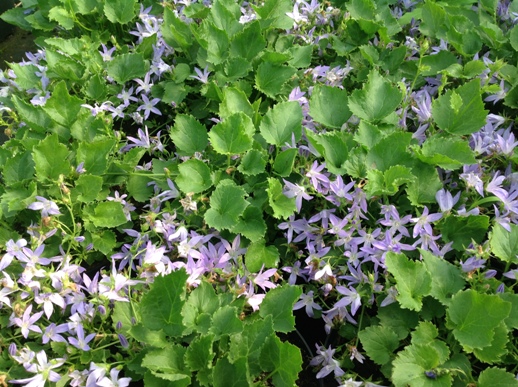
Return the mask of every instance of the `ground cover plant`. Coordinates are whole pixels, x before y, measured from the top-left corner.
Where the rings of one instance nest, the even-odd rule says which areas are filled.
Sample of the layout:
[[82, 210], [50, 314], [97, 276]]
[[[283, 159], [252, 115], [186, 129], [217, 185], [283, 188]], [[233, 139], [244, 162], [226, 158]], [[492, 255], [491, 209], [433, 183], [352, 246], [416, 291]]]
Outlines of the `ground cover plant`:
[[267, 0], [263, 2], [120, 0], [24, 0], [1, 18], [36, 34], [39, 50], [0, 74], [0, 113], [8, 140], [0, 146], [0, 270], [0, 384], [34, 386], [306, 386], [518, 386], [518, 348], [514, 331], [518, 326], [518, 182], [515, 117], [518, 100], [518, 2], [488, 0], [422, 1], [392, 0], [309, 1]]

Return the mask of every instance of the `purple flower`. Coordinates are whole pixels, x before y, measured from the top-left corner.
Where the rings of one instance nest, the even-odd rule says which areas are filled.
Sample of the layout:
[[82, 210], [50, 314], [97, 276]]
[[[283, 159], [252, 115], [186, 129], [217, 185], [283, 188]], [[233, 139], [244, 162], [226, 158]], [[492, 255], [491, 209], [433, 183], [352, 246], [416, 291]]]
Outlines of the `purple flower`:
[[2, 271], [11, 264], [14, 257], [17, 257], [18, 259], [23, 256], [22, 248], [27, 245], [27, 241], [24, 239], [19, 239], [16, 243], [11, 238], [6, 244], [6, 253], [0, 261], [0, 271]]
[[88, 334], [85, 338], [84, 334], [84, 330], [82, 324], [78, 324], [76, 328], [76, 334], [77, 338], [73, 337], [68, 337], [68, 340], [70, 344], [79, 349], [85, 351], [89, 351], [90, 349], [88, 343], [94, 339], [96, 335], [95, 333]]
[[25, 309], [22, 318], [16, 317], [12, 319], [11, 325], [16, 325], [21, 328], [22, 337], [27, 338], [29, 334], [29, 331], [37, 332], [38, 333], [43, 333], [39, 326], [35, 325], [35, 322], [38, 321], [43, 314], [43, 312], [38, 312], [31, 316], [32, 308], [32, 304]]
[[460, 192], [458, 192], [453, 198], [452, 194], [444, 189], [438, 190], [435, 197], [441, 209], [441, 212], [449, 212], [458, 201], [460, 197]]
[[161, 101], [160, 98], [154, 98], [150, 101], [147, 96], [143, 94], [141, 96], [143, 103], [137, 109], [137, 111], [144, 110], [144, 119], [148, 119], [149, 116], [151, 112], [152, 112], [158, 115], [162, 115], [162, 114], [159, 109], [155, 107], [156, 104]]
[[345, 295], [339, 301], [335, 303], [334, 308], [339, 308], [351, 305], [351, 314], [354, 316], [361, 305], [361, 298], [356, 289], [351, 287], [347, 288], [337, 284], [336, 289], [340, 294]]
[[323, 378], [328, 375], [332, 372], [334, 372], [335, 377], [340, 377], [345, 373], [340, 367], [340, 363], [336, 360], [332, 358], [336, 350], [330, 346], [326, 349], [322, 346], [315, 344], [317, 348], [317, 355], [310, 361], [310, 365], [315, 366], [320, 364], [323, 368], [317, 373], [316, 378], [319, 379]]
[[42, 343], [46, 345], [49, 341], [56, 342], [67, 342], [65, 338], [64, 337], [60, 335], [60, 333], [64, 333], [69, 331], [68, 324], [66, 323], [58, 325], [54, 324], [56, 323], [51, 323], [45, 330], [45, 332], [42, 337]]
[[285, 184], [284, 195], [290, 198], [296, 197], [295, 201], [297, 210], [297, 212], [300, 212], [302, 204], [302, 199], [310, 201], [313, 197], [306, 193], [305, 188], [296, 184], [294, 184], [284, 179], [283, 180]]
[[307, 280], [306, 274], [308, 274], [308, 270], [307, 269], [303, 269], [299, 266], [301, 266], [301, 262], [300, 261], [296, 261], [290, 268], [290, 266], [286, 266], [281, 269], [287, 273], [291, 273], [288, 279], [288, 283], [292, 285], [296, 285], [297, 277], [302, 277], [306, 282]]
[[36, 196], [37, 201], [30, 204], [27, 208], [33, 210], [41, 210], [41, 216], [43, 217], [47, 217], [50, 215], [59, 215], [61, 214], [57, 205], [52, 201], [48, 200], [45, 198], [40, 196]]
[[203, 71], [196, 67], [194, 69], [197, 75], [192, 75], [189, 77], [196, 79], [205, 84], [209, 83], [208, 82], [208, 76], [210, 75], [210, 71], [208, 71], [208, 66], [206, 66]]
[[274, 288], [277, 286], [273, 282], [269, 281], [269, 278], [277, 273], [277, 269], [275, 268], [270, 269], [263, 272], [264, 266], [263, 264], [263, 267], [253, 280], [253, 282], [264, 290], [268, 288]]
[[[145, 92], [143, 93], [147, 95], [150, 91], [153, 84], [150, 79], [150, 72], [147, 72], [145, 76], [144, 80], [140, 79], [134, 79], [134, 81], [140, 85], [136, 90], [136, 93], [140, 93]], [[144, 96], [143, 94], [142, 97]]]
[[306, 314], [310, 317], [314, 317], [314, 313], [313, 311], [314, 309], [318, 310], [322, 309], [320, 305], [316, 304], [314, 301], [313, 291], [310, 291], [306, 294], [301, 294], [300, 299], [293, 307], [293, 310], [297, 310], [302, 308], [305, 307]]
[[131, 381], [131, 378], [127, 377], [121, 378], [118, 377], [120, 370], [119, 370], [115, 368], [111, 370], [110, 371], [110, 377], [104, 376], [101, 380], [97, 382], [97, 386], [102, 387], [128, 387]]
[[411, 219], [415, 225], [413, 231], [413, 236], [414, 238], [423, 232], [430, 234], [428, 235], [433, 235], [433, 231], [429, 222], [433, 222], [442, 218], [442, 214], [438, 213], [433, 214], [429, 214], [429, 209], [425, 206], [421, 216]]
[[323, 163], [319, 165], [317, 161], [314, 161], [310, 169], [305, 176], [310, 178], [313, 186], [319, 192], [323, 191], [327, 191], [330, 183], [328, 176], [322, 172], [327, 164]]
[[65, 360], [63, 359], [54, 359], [48, 362], [46, 353], [42, 350], [35, 355], [39, 364], [33, 364], [26, 370], [32, 373], [36, 373], [36, 375], [30, 378], [14, 380], [10, 380], [10, 383], [19, 384], [24, 384], [28, 387], [42, 387], [46, 385], [45, 381], [56, 382], [62, 378], [59, 374], [52, 370], [59, 367], [64, 364]]

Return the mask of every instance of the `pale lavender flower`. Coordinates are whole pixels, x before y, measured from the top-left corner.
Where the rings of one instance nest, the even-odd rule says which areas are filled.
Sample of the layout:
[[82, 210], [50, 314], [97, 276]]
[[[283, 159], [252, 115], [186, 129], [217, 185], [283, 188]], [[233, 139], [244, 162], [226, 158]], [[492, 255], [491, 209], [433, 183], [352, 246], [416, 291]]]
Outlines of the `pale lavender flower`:
[[442, 212], [449, 212], [458, 201], [460, 197], [460, 192], [458, 192], [453, 198], [452, 194], [444, 189], [438, 190], [435, 196], [438, 203]]
[[104, 376], [101, 380], [97, 382], [97, 386], [102, 387], [126, 387], [130, 385], [131, 379], [130, 377], [119, 378], [118, 373], [119, 375], [120, 370], [114, 368], [110, 370], [110, 377]]
[[467, 172], [461, 174], [460, 177], [466, 184], [468, 189], [469, 188], [475, 188], [476, 191], [483, 197], [484, 197], [484, 185], [479, 175], [473, 172]]
[[296, 197], [295, 201], [297, 210], [297, 212], [300, 212], [302, 205], [302, 199], [310, 201], [313, 197], [307, 194], [304, 187], [297, 184], [294, 184], [284, 179], [283, 180], [285, 184], [285, 188], [283, 192], [286, 197], [291, 198]]
[[32, 373], [36, 373], [36, 375], [30, 378], [14, 380], [10, 380], [9, 382], [15, 384], [24, 384], [28, 387], [44, 387], [47, 381], [54, 382], [58, 382], [62, 377], [56, 372], [52, 370], [57, 368], [64, 364], [65, 359], [54, 359], [48, 362], [46, 353], [42, 350], [36, 354], [36, 358], [39, 364], [32, 364], [34, 365], [26, 370]]
[[134, 91], [134, 87], [130, 87], [128, 90], [124, 89], [120, 92], [117, 96], [122, 102], [124, 106], [128, 106], [132, 102], [138, 102], [138, 98], [133, 95]]
[[27, 208], [33, 210], [41, 210], [41, 217], [47, 217], [51, 215], [61, 215], [58, 207], [56, 203], [45, 198], [40, 196], [35, 196], [37, 201], [30, 204]]
[[278, 286], [268, 279], [273, 276], [277, 273], [277, 269], [275, 268], [270, 269], [263, 272], [264, 266], [263, 264], [263, 267], [253, 280], [253, 283], [257, 285], [264, 290], [268, 288], [274, 288]]
[[137, 112], [143, 110], [144, 110], [144, 119], [148, 119], [149, 116], [151, 112], [161, 116], [162, 114], [159, 109], [154, 106], [156, 105], [161, 101], [160, 98], [153, 98], [151, 101], [145, 94], [141, 95], [141, 96], [143, 103], [137, 108]]
[[193, 78], [205, 84], [209, 83], [208, 82], [208, 78], [210, 74], [210, 71], [208, 71], [208, 66], [206, 66], [203, 71], [196, 67], [194, 69], [197, 75], [191, 75], [190, 78]]
[[32, 308], [32, 304], [30, 304], [25, 310], [23, 314], [22, 318], [16, 317], [11, 320], [11, 325], [16, 325], [21, 328], [22, 337], [27, 338], [29, 334], [29, 330], [37, 333], [42, 333], [41, 328], [34, 323], [38, 321], [43, 314], [43, 312], [38, 312], [31, 316]]
[[68, 342], [60, 333], [64, 333], [69, 331], [68, 324], [66, 323], [58, 325], [52, 323], [46, 328], [42, 338], [42, 343], [46, 345], [49, 341], [56, 342]]
[[431, 227], [430, 223], [438, 220], [443, 217], [441, 213], [429, 214], [428, 207], [425, 206], [422, 214], [418, 217], [412, 218], [411, 220], [415, 225], [413, 231], [413, 238], [417, 237], [420, 233], [425, 232], [429, 234], [429, 235], [433, 235], [433, 231]]
[[72, 337], [68, 337], [68, 340], [70, 344], [79, 349], [83, 351], [88, 351], [92, 348], [87, 344], [94, 339], [96, 335], [97, 334], [93, 333], [90, 334], [85, 337], [84, 333], [84, 329], [82, 324], [77, 324], [76, 329], [75, 327], [76, 333], [76, 337], [78, 338]]
[[485, 98], [484, 97], [484, 101], [489, 102], [493, 102], [493, 106], [494, 105], [499, 101], [504, 99], [509, 89], [505, 87], [505, 83], [503, 79], [500, 82], [500, 90], [494, 94], [491, 95]]
[[318, 310], [322, 310], [321, 306], [319, 305], [314, 302], [314, 291], [310, 291], [306, 294], [302, 294], [301, 293], [300, 300], [294, 304], [293, 309], [293, 310], [297, 310], [302, 308], [304, 307], [307, 315], [310, 317], [314, 317], [314, 313], [313, 311], [314, 309]]
[[328, 375], [333, 371], [336, 378], [341, 376], [345, 373], [340, 367], [340, 363], [336, 360], [332, 358], [337, 349], [334, 349], [330, 346], [326, 349], [322, 346], [315, 344], [317, 348], [317, 355], [310, 361], [310, 365], [314, 366], [321, 365], [323, 368], [317, 373], [316, 378], [319, 379], [323, 378]]
[[482, 268], [486, 267], [485, 266], [486, 261], [484, 259], [480, 259], [475, 257], [469, 257], [465, 262], [461, 261], [460, 262], [461, 267], [464, 272], [469, 272]]
[[311, 179], [312, 184], [315, 189], [320, 192], [325, 191], [326, 193], [330, 183], [327, 173], [321, 172], [324, 171], [326, 166], [325, 162], [319, 165], [318, 161], [314, 161], [310, 169], [305, 176]]
[[301, 268], [301, 263], [300, 261], [296, 261], [293, 265], [294, 266], [286, 266], [281, 269], [287, 273], [291, 273], [288, 279], [288, 283], [292, 285], [296, 285], [297, 277], [301, 277], [305, 281], [307, 281], [306, 273], [307, 275], [309, 270]]
[[150, 92], [153, 85], [154, 85], [152, 81], [150, 79], [150, 72], [147, 72], [145, 76], [144, 80], [137, 78], [133, 80], [140, 85], [139, 86], [138, 88], [137, 86], [136, 93], [142, 93], [142, 92], [146, 95]]
[[112, 58], [113, 53], [116, 49], [116, 47], [115, 46], [110, 49], [109, 50], [105, 44], [101, 44], [102, 48], [102, 51], [99, 51], [99, 52], [104, 62], [110, 61], [114, 58]]
[[65, 301], [63, 297], [58, 293], [41, 293], [37, 292], [35, 296], [34, 301], [39, 305], [43, 304], [43, 308], [46, 316], [49, 320], [54, 311], [54, 305], [60, 306], [63, 311], [65, 308]]
[[16, 243], [11, 238], [6, 244], [6, 253], [0, 261], [0, 271], [2, 271], [11, 264], [14, 257], [18, 258], [23, 256], [22, 248], [27, 245], [27, 241], [24, 239], [19, 239]]
[[338, 284], [335, 289], [341, 294], [345, 296], [338, 301], [334, 304], [334, 308], [338, 308], [345, 307], [351, 305], [351, 314], [354, 316], [361, 305], [361, 298], [356, 289], [351, 287], [347, 288]]

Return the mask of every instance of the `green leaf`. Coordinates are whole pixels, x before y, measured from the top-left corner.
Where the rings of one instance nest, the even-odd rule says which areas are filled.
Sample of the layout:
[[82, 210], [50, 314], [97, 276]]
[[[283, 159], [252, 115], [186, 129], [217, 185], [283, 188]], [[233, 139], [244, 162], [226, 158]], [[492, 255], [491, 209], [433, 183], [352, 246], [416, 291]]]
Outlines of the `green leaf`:
[[400, 340], [405, 339], [413, 328], [418, 324], [419, 319], [417, 313], [409, 310], [410, 309], [404, 309], [397, 303], [392, 303], [379, 309], [378, 316], [381, 326], [388, 328], [395, 332]]
[[214, 337], [211, 333], [207, 335], [200, 335], [194, 338], [187, 349], [185, 357], [185, 362], [187, 366], [192, 371], [198, 371], [208, 369], [212, 369], [212, 365], [214, 356], [213, 345]]
[[237, 308], [229, 305], [224, 305], [216, 311], [212, 317], [211, 327], [209, 331], [215, 335], [215, 340], [217, 340], [223, 335], [231, 335], [240, 333], [243, 329], [243, 324], [238, 315]]
[[376, 169], [383, 172], [396, 165], [411, 166], [412, 159], [408, 149], [411, 139], [411, 134], [403, 132], [395, 132], [383, 138], [375, 145], [370, 149], [367, 155], [367, 166], [371, 169]]
[[503, 300], [497, 295], [482, 294], [470, 289], [457, 293], [452, 299], [449, 307], [447, 310], [447, 327], [452, 330], [454, 336], [464, 348], [470, 351], [475, 348], [481, 349], [490, 345], [494, 337], [496, 327], [505, 319], [509, 316], [512, 304]]
[[481, 243], [485, 238], [489, 225], [489, 217], [484, 215], [457, 216], [449, 215], [440, 226], [440, 231], [445, 242], [453, 242], [452, 247], [459, 251], [464, 250], [473, 240], [478, 243]]
[[310, 108], [309, 112], [312, 118], [323, 125], [332, 128], [341, 128], [344, 123], [350, 118], [352, 114], [348, 107], [348, 94], [346, 90], [335, 87], [320, 85], [316, 85], [311, 95], [310, 102]]
[[436, 54], [424, 56], [422, 58], [421, 63], [423, 70], [422, 75], [427, 76], [434, 76], [438, 74], [443, 70], [451, 66], [452, 65], [457, 64], [458, 60], [456, 56], [452, 52], [445, 50], [441, 50]]
[[381, 172], [377, 170], [371, 170], [367, 171], [367, 176], [368, 182], [365, 188], [366, 193], [371, 197], [379, 195], [394, 195], [399, 191], [399, 187], [404, 184], [409, 183], [415, 180], [415, 176], [411, 172], [410, 168], [398, 165], [394, 165], [384, 172]]
[[[283, 85], [296, 73], [296, 69], [290, 66], [275, 64], [268, 62], [263, 62], [258, 66], [255, 78], [255, 84], [257, 89], [265, 94], [270, 98], [275, 99], [277, 95], [281, 93]], [[293, 102], [298, 103], [294, 101]]]
[[119, 226], [127, 222], [127, 220], [123, 210], [123, 206], [120, 202], [112, 201], [108, 201], [106, 202], [102, 202], [97, 204], [94, 211], [94, 215], [91, 217], [92, 221], [96, 227], [105, 227], [110, 228]]
[[230, 336], [229, 360], [233, 362], [240, 358], [247, 359], [251, 374], [257, 374], [262, 371], [259, 366], [259, 358], [262, 348], [268, 337], [274, 336], [272, 316], [267, 316], [263, 319], [249, 320], [245, 322], [243, 331], [239, 334]]
[[503, 300], [511, 303], [512, 304], [512, 308], [510, 314], [510, 315], [505, 321], [506, 324], [508, 328], [513, 329], [517, 329], [518, 327], [518, 294], [512, 293], [498, 293], [498, 296], [503, 299]]
[[290, 18], [285, 14], [293, 11], [293, 3], [289, 0], [265, 0], [261, 7], [256, 6], [252, 4], [253, 7], [259, 17], [262, 29], [266, 29], [267, 27], [283, 29], [284, 30], [292, 28], [294, 24], [294, 20]]
[[221, 104], [220, 103], [219, 114], [223, 120], [236, 113], [242, 112], [251, 118], [253, 118], [255, 113], [253, 108], [248, 99], [245, 93], [241, 90], [237, 88], [233, 87], [226, 87], [223, 92], [223, 100]]
[[207, 56], [207, 61], [212, 64], [217, 65], [223, 63], [228, 56], [229, 48], [229, 38], [227, 32], [218, 28], [211, 22], [206, 19], [204, 24], [207, 30], [206, 36], [208, 41]]
[[346, 170], [345, 166], [347, 161], [349, 160], [349, 149], [347, 142], [350, 136], [346, 132], [334, 131], [325, 133], [317, 134], [310, 131], [306, 131], [306, 136], [311, 144], [317, 151], [323, 155], [326, 162], [327, 169], [332, 173], [339, 175], [345, 174]]
[[508, 372], [504, 369], [494, 367], [492, 368], [488, 368], [481, 372], [479, 377], [477, 387], [513, 387], [518, 386], [518, 381], [515, 377], [515, 375]]
[[443, 259], [438, 257], [427, 251], [419, 249], [423, 261], [429, 273], [434, 273], [431, 277], [432, 281], [432, 287], [430, 293], [430, 295], [439, 301], [444, 305], [449, 305], [452, 296], [464, 288], [465, 282], [461, 270], [456, 266]]
[[505, 228], [498, 224], [495, 224], [491, 233], [490, 242], [491, 250], [493, 254], [502, 260], [508, 262], [518, 262], [518, 226], [510, 223], [511, 232], [507, 231]]
[[70, 127], [77, 119], [77, 117], [81, 109], [81, 106], [84, 102], [76, 96], [71, 96], [68, 92], [66, 84], [63, 80], [57, 83], [51, 96], [47, 101], [43, 109], [54, 121], [63, 126]]
[[101, 191], [103, 183], [102, 177], [89, 174], [83, 174], [78, 177], [75, 183], [75, 188], [73, 192], [77, 195], [77, 200], [84, 203], [91, 202], [97, 199], [98, 196]]
[[110, 255], [113, 254], [114, 249], [117, 243], [115, 233], [110, 230], [104, 230], [101, 232], [97, 232], [92, 235], [92, 241], [94, 249], [106, 255]]
[[52, 121], [49, 116], [40, 106], [34, 106], [25, 102], [17, 97], [16, 95], [12, 95], [12, 101], [16, 109], [17, 113], [23, 120], [27, 124], [31, 126], [31, 129], [41, 133], [45, 133], [52, 125]]
[[180, 336], [185, 329], [183, 322], [181, 311], [185, 301], [186, 283], [188, 276], [184, 269], [174, 271], [166, 276], [157, 276], [147, 292], [143, 296], [139, 306], [142, 319], [142, 324], [147, 328], [153, 330], [158, 330], [163, 329], [166, 334], [170, 336]]
[[[453, 90], [448, 91], [432, 102], [432, 115], [438, 127], [443, 130], [451, 134], [458, 135], [467, 135], [477, 131], [486, 124], [487, 110], [484, 110], [484, 104], [481, 97], [480, 83], [480, 79], [477, 78]], [[458, 107], [458, 112], [452, 107], [451, 99], [454, 92], [462, 99], [462, 106]]]
[[357, 117], [371, 121], [379, 121], [395, 111], [401, 102], [403, 97], [402, 93], [398, 88], [391, 85], [391, 83], [381, 76], [377, 71], [374, 70], [369, 73], [368, 80], [361, 90], [355, 90], [349, 98], [349, 108]]
[[236, 34], [233, 38], [230, 45], [230, 57], [241, 57], [251, 62], [266, 46], [266, 42], [261, 33], [260, 23], [256, 20], [245, 25], [245, 28], [241, 32]]
[[41, 84], [41, 80], [36, 74], [36, 72], [39, 72], [38, 67], [32, 64], [28, 64], [23, 66], [18, 63], [13, 63], [8, 64], [16, 76], [16, 83], [21, 89], [26, 90], [33, 88], [36, 86]]
[[210, 227], [214, 227], [218, 230], [227, 229], [231, 229], [238, 222], [238, 218], [242, 215], [249, 203], [244, 199], [245, 191], [231, 180], [222, 180], [217, 186], [210, 199], [210, 208], [205, 214], [205, 220]]
[[243, 113], [235, 113], [213, 127], [212, 128], [209, 133], [209, 139], [215, 151], [221, 154], [232, 155], [244, 153], [252, 148], [253, 140], [252, 136], [255, 132], [254, 126], [250, 117]]
[[85, 67], [79, 62], [69, 57], [51, 49], [46, 49], [46, 55], [48, 70], [51, 78], [55, 78], [76, 81], [80, 81], [85, 71]]
[[164, 21], [161, 25], [161, 30], [165, 41], [172, 47], [178, 47], [181, 51], [187, 52], [194, 46], [193, 41], [193, 35], [188, 24], [179, 17], [175, 15], [169, 7], [164, 7]]
[[413, 175], [417, 178], [407, 184], [406, 191], [410, 202], [415, 206], [420, 206], [426, 203], [436, 203], [436, 199], [435, 196], [437, 191], [443, 188], [443, 184], [438, 175], [437, 168], [429, 164], [426, 164], [416, 159], [415, 159], [412, 167]]
[[497, 363], [501, 361], [502, 356], [504, 356], [508, 351], [506, 347], [509, 341], [509, 331], [506, 326], [505, 322], [501, 322], [494, 330], [494, 336], [492, 340], [491, 345], [484, 347], [481, 349], [475, 348], [473, 351], [474, 355], [480, 360], [486, 363], [491, 364]]
[[142, 361], [142, 366], [151, 370], [155, 376], [156, 376], [174, 383], [167, 384], [176, 387], [191, 386], [191, 381], [190, 372], [185, 369], [184, 359], [185, 359], [186, 348], [178, 344], [174, 344], [162, 349], [155, 349], [148, 352], [144, 357]]
[[288, 52], [291, 53], [292, 57], [288, 62], [288, 64], [296, 68], [307, 68], [310, 66], [312, 57], [313, 49], [313, 45], [308, 45], [300, 46], [296, 45], [289, 48]]
[[263, 213], [261, 209], [257, 207], [253, 206], [248, 206], [242, 215], [239, 219], [237, 224], [231, 229], [232, 233], [241, 234], [252, 241], [252, 242], [256, 242], [262, 238], [264, 238], [267, 229], [266, 224], [263, 218]]
[[113, 329], [117, 329], [116, 326], [120, 322], [122, 326], [120, 329], [125, 335], [130, 329], [133, 325], [132, 318], [136, 318], [135, 317], [132, 310], [132, 305], [128, 302], [119, 302], [115, 304], [111, 316]]
[[272, 245], [268, 246], [265, 245], [265, 239], [253, 243], [248, 246], [247, 251], [245, 255], [245, 261], [247, 269], [252, 273], [256, 273], [260, 271], [263, 266], [267, 269], [276, 267], [279, 261], [279, 252], [276, 247]]
[[445, 363], [449, 356], [450, 351], [446, 343], [442, 341], [436, 340], [439, 334], [437, 327], [431, 322], [427, 321], [421, 321], [412, 334], [412, 344], [424, 346], [432, 347], [436, 350], [439, 357], [439, 363]]
[[406, 347], [403, 351], [399, 352], [396, 358], [393, 362], [392, 377], [391, 379], [395, 387], [450, 387], [452, 384], [452, 377], [449, 373], [438, 375], [433, 379], [426, 376], [425, 372], [432, 371], [436, 368], [441, 365], [440, 356], [435, 348], [425, 345], [417, 345], [413, 344]]
[[358, 335], [363, 347], [370, 359], [379, 365], [384, 365], [390, 361], [395, 350], [399, 347], [399, 339], [397, 334], [389, 328], [384, 326], [370, 326], [359, 332]]
[[475, 155], [466, 141], [459, 138], [451, 138], [439, 136], [434, 136], [429, 138], [423, 143], [421, 148], [415, 147], [414, 149], [418, 158], [422, 161], [429, 164], [440, 167], [446, 170], [454, 170], [466, 165], [476, 164]]
[[273, 166], [274, 171], [281, 177], [285, 177], [289, 176], [292, 172], [294, 164], [295, 158], [298, 153], [298, 148], [289, 148], [277, 154]]
[[[225, 61], [224, 68], [224, 74], [228, 81], [228, 82], [232, 82], [247, 76], [250, 71], [252, 70], [252, 66], [250, 62], [243, 58], [239, 57], [230, 57]], [[220, 76], [221, 74], [216, 75]]]
[[117, 83], [122, 84], [132, 79], [144, 77], [148, 70], [149, 64], [144, 59], [143, 55], [139, 53], [130, 53], [124, 54], [114, 57], [107, 65], [107, 74], [114, 79]]
[[267, 161], [267, 157], [264, 153], [260, 151], [255, 149], [251, 149], [242, 157], [241, 162], [237, 168], [242, 174], [249, 176], [253, 176], [261, 173], [265, 171]]
[[113, 23], [126, 24], [130, 22], [136, 16], [137, 4], [137, 0], [104, 0], [104, 13], [108, 20]]
[[295, 320], [293, 314], [293, 307], [295, 303], [300, 297], [302, 291], [301, 287], [284, 284], [268, 291], [261, 305], [259, 312], [260, 316], [264, 318], [269, 315], [271, 315], [273, 320], [273, 327], [276, 332], [281, 332], [286, 333], [295, 329]]
[[185, 334], [189, 334], [193, 331], [204, 333], [208, 333], [211, 323], [211, 317], [218, 308], [220, 306], [217, 297], [213, 288], [209, 283], [202, 281], [200, 285], [195, 289], [193, 290], [183, 307], [181, 312], [186, 329]]
[[141, 343], [146, 343], [144, 345], [159, 348], [165, 348], [169, 345], [168, 340], [163, 330], [151, 330], [145, 327], [140, 323], [135, 325], [131, 325], [127, 334], [136, 340]]
[[153, 186], [149, 184], [154, 180], [152, 176], [145, 172], [142, 174], [131, 174], [127, 180], [127, 185], [126, 189], [131, 198], [141, 203], [148, 202], [154, 193]]
[[25, 152], [16, 154], [15, 156], [8, 159], [5, 163], [3, 167], [3, 180], [6, 185], [11, 185], [26, 179], [32, 179], [34, 175], [35, 171], [35, 165], [30, 150]]
[[68, 10], [62, 7], [57, 6], [50, 9], [48, 15], [49, 20], [56, 21], [62, 28], [66, 30], [70, 30], [74, 28], [74, 18], [72, 14]]
[[198, 152], [202, 152], [206, 147], [208, 143], [208, 136], [206, 127], [198, 121], [193, 116], [180, 114], [175, 117], [175, 123], [170, 132], [170, 136], [175, 146], [178, 153], [183, 156], [191, 156]]
[[509, 36], [509, 41], [511, 45], [515, 51], [518, 51], [518, 27], [515, 25], [511, 30]]
[[109, 160], [111, 159], [110, 154], [114, 148], [116, 143], [115, 139], [106, 137], [102, 137], [90, 142], [82, 141], [79, 144], [76, 157], [77, 164], [84, 162], [83, 168], [90, 174], [95, 175], [102, 175], [107, 171]]
[[214, 387], [242, 387], [251, 385], [248, 375], [247, 359], [243, 358], [240, 358], [232, 363], [230, 363], [227, 355], [218, 360], [213, 370], [213, 379]]
[[181, 164], [178, 165], [179, 174], [175, 180], [175, 182], [178, 186], [179, 189], [185, 193], [199, 193], [205, 191], [212, 186], [211, 173], [210, 169], [203, 161], [196, 159], [190, 159]]
[[276, 387], [293, 387], [298, 378], [298, 374], [302, 369], [302, 356], [299, 348], [288, 342], [283, 342], [276, 336], [270, 336], [263, 347], [260, 358], [261, 368], [271, 376], [273, 382]]
[[33, 148], [32, 157], [34, 161], [37, 180], [44, 182], [48, 180], [55, 182], [57, 182], [61, 175], [69, 176], [70, 170], [70, 164], [67, 159], [69, 155], [69, 151], [67, 147], [59, 142], [56, 134], [48, 136]]
[[445, 10], [440, 5], [435, 3], [427, 2], [422, 8], [422, 24], [420, 25], [420, 29], [422, 33], [431, 37], [437, 37], [442, 38], [447, 30], [449, 26], [447, 22], [447, 18]]
[[267, 111], [260, 124], [260, 133], [267, 143], [278, 146], [283, 146], [286, 142], [291, 143], [293, 136], [296, 143], [301, 137], [302, 110], [297, 101], [289, 101], [276, 104], [273, 108]]
[[296, 210], [295, 198], [289, 198], [283, 194], [282, 189], [282, 185], [277, 179], [273, 178], [268, 178], [268, 186], [267, 190], [269, 202], [270, 207], [272, 208], [274, 212], [273, 216], [278, 219], [283, 219], [287, 218], [293, 214]]
[[431, 276], [422, 262], [409, 260], [404, 254], [397, 254], [392, 252], [388, 252], [385, 259], [387, 269], [394, 277], [397, 283], [396, 288], [399, 294], [396, 298], [402, 307], [416, 311], [420, 311], [422, 307], [422, 298], [430, 293], [432, 281]]

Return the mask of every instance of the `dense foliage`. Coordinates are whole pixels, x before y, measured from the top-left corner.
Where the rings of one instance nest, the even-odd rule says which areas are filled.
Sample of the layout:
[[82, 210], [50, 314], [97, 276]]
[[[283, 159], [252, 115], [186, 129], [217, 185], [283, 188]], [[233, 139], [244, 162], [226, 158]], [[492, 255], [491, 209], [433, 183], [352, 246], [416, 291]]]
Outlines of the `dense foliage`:
[[[421, 1], [400, 0], [296, 1], [170, 0], [21, 0], [21, 5], [3, 14], [2, 19], [35, 33], [39, 50], [0, 74], [0, 113], [8, 139], [0, 148], [0, 244], [2, 248], [0, 302], [0, 382], [31, 386], [124, 386], [141, 382], [147, 386], [339, 385], [344, 386], [516, 386], [518, 369], [518, 295], [514, 292], [518, 275], [518, 142], [514, 125], [518, 99], [518, 2], [489, 0]], [[321, 332], [303, 330], [316, 321]]]

